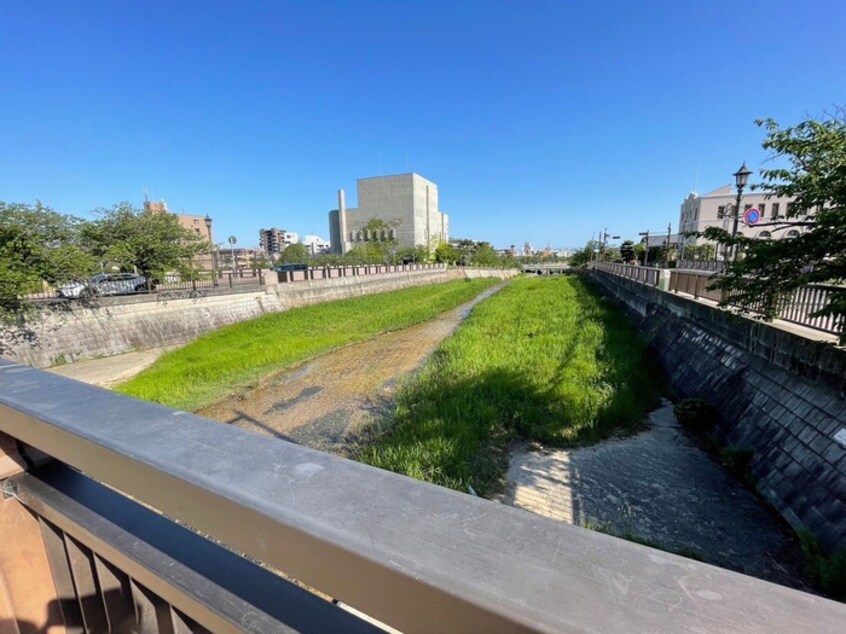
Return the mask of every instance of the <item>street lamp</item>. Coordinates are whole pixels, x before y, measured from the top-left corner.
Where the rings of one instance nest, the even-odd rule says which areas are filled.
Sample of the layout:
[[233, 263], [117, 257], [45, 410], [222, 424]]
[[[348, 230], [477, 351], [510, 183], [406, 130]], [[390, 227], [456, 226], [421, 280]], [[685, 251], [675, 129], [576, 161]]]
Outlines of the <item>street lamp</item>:
[[[745, 160], [740, 169], [733, 174], [735, 178], [737, 191], [736, 201], [733, 219], [732, 238], [737, 234], [741, 204], [742, 192], [748, 181], [748, 177], [753, 173], [746, 167]], [[737, 252], [737, 245], [734, 243], [732, 250], [732, 261], [736, 260]]]
[[213, 278], [213, 285], [217, 287], [217, 264], [215, 246], [212, 235], [212, 218], [207, 214], [204, 219], [207, 229], [209, 242], [211, 250], [211, 259]]

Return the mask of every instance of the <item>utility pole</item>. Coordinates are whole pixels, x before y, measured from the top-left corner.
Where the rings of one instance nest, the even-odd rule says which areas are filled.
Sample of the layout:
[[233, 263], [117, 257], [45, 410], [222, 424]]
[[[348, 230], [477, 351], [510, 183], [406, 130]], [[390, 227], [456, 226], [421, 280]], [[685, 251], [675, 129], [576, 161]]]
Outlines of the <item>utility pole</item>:
[[643, 265], [645, 268], [648, 263], [649, 241], [649, 235], [650, 233], [648, 229], [647, 231], [638, 233], [639, 236], [645, 236], [644, 260]]
[[669, 224], [668, 222], [667, 237], [665, 255], [665, 263], [667, 268], [669, 268], [670, 257], [671, 235], [671, 221]]

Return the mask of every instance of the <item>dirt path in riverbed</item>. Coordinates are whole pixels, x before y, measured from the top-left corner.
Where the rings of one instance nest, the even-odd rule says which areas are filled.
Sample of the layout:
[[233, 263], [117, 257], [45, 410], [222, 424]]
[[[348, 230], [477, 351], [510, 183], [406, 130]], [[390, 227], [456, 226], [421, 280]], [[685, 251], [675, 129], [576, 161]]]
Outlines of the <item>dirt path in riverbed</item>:
[[350, 442], [368, 421], [389, 405], [401, 378], [417, 370], [439, 344], [455, 330], [476, 304], [502, 288], [505, 284], [499, 284], [487, 290], [474, 299], [427, 322], [327, 353], [267, 377], [259, 387], [247, 393], [223, 401], [199, 411], [200, 415], [262, 434], [290, 440], [322, 450], [344, 454]]

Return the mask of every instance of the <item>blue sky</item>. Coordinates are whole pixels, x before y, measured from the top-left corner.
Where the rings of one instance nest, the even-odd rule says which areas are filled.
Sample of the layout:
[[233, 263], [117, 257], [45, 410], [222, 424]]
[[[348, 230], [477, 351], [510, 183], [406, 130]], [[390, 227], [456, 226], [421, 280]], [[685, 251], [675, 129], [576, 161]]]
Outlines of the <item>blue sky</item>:
[[501, 247], [526, 241], [539, 245], [578, 246], [603, 227], [624, 237], [677, 224], [679, 204], [694, 185], [698, 168], [700, 193], [725, 185], [744, 159], [756, 170], [766, 157], [754, 119], [770, 116], [788, 125], [846, 103], [846, 48], [842, 47], [846, 3], [840, 1], [648, 2], [505, 2], [492, 0], [425, 2], [71, 1], [7, 0], [0, 5], [0, 200], [32, 203], [36, 198], [59, 211], [80, 215], [127, 200], [140, 207], [144, 186], [178, 212], [213, 215], [217, 240], [234, 234], [242, 245], [256, 244], [258, 228], [272, 226], [328, 237], [327, 211], [336, 206], [336, 188], [347, 189], [348, 204], [355, 204], [355, 181], [360, 177], [415, 171], [439, 185], [441, 208], [450, 214], [451, 235], [487, 240]]

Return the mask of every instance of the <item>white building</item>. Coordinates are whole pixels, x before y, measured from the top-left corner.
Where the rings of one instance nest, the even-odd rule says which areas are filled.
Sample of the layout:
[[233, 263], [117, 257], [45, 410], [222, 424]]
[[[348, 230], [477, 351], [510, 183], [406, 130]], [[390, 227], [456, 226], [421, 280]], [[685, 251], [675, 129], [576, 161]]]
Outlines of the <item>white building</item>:
[[[715, 226], [731, 232], [733, 225], [734, 206], [736, 202], [736, 191], [730, 184], [701, 196], [691, 192], [680, 206], [679, 231], [683, 234], [691, 232], [703, 232], [707, 227]], [[772, 221], [784, 217], [793, 204], [793, 199], [781, 197], [767, 197], [766, 193], [758, 192], [742, 193], [741, 210], [738, 225], [738, 233], [754, 238], [765, 239], [778, 239], [798, 236], [803, 229], [768, 226]], [[761, 220], [752, 226], [744, 223], [744, 213], [753, 207], [760, 212]], [[703, 237], [685, 237], [684, 242], [685, 247], [707, 243]]]
[[[448, 216], [439, 210], [437, 185], [415, 173], [399, 175], [367, 178], [357, 180], [358, 208], [346, 209], [344, 190], [338, 192], [339, 208], [329, 212], [330, 241], [336, 253], [346, 253], [358, 243], [370, 241], [395, 240], [400, 247], [426, 246], [433, 250], [440, 241], [448, 242]], [[385, 227], [377, 231], [370, 231], [365, 227], [373, 220], [383, 221]]]
[[331, 246], [329, 242], [324, 240], [316, 235], [305, 235], [301, 242], [309, 249], [309, 253], [313, 256], [328, 252], [331, 250]]

